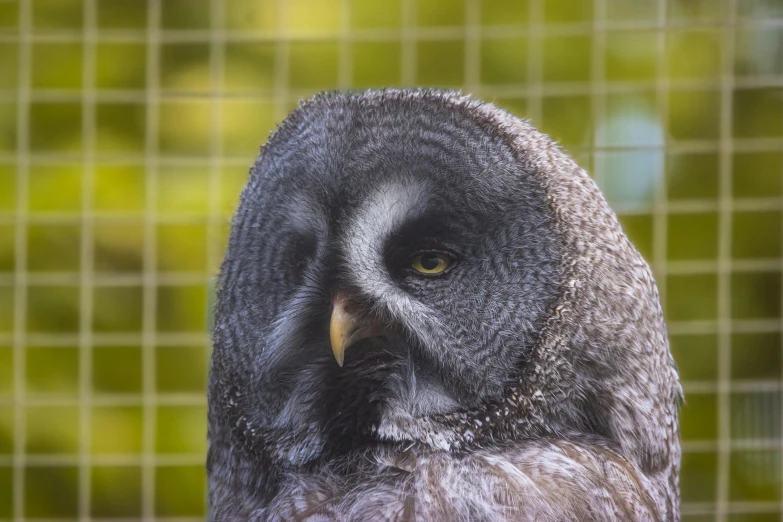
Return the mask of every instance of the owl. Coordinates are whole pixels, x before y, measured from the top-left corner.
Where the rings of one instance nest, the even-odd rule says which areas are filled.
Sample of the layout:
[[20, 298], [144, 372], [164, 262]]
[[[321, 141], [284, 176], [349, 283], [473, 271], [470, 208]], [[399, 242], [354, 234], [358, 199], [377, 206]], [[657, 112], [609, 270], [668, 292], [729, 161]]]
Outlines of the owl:
[[679, 519], [679, 408], [681, 389], [668, 341], [657, 289], [649, 268], [627, 237], [593, 181], [560, 147], [530, 124], [494, 106], [455, 92], [414, 89], [322, 94], [299, 105], [271, 136], [253, 166], [236, 213], [219, 281], [208, 397], [208, 476], [211, 521], [675, 521]]

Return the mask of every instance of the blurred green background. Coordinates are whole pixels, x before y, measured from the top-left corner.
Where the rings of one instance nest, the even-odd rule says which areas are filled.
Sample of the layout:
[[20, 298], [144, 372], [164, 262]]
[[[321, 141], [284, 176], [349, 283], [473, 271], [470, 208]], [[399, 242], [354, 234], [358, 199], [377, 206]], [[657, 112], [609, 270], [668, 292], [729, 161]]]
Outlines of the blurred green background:
[[631, 237], [655, 269], [686, 394], [682, 415], [683, 456], [682, 493], [684, 521], [783, 521], [783, 360], [781, 342], [783, 281], [783, 2], [774, 0], [41, 0], [0, 0], [0, 520], [204, 519], [205, 396], [210, 290], [225, 244], [230, 216], [260, 143], [300, 98], [323, 89], [414, 85], [458, 87], [525, 117], [557, 139], [598, 181]]

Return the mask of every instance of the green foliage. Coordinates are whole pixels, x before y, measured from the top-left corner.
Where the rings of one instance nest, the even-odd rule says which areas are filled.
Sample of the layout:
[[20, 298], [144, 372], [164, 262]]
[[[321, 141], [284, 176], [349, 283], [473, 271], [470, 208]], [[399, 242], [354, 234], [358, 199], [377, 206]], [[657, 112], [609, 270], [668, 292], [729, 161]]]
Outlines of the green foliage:
[[[0, 1], [0, 292], [0, 519], [24, 517], [198, 517], [204, 515], [205, 392], [210, 294], [229, 230], [229, 219], [260, 144], [298, 99], [323, 89], [419, 85], [462, 88], [528, 119], [558, 140], [599, 183], [626, 230], [657, 273], [675, 357], [684, 383], [682, 495], [688, 521], [711, 520], [719, 495], [733, 502], [762, 502], [759, 514], [732, 513], [728, 520], [779, 520], [781, 495], [781, 285], [783, 166], [783, 119], [781, 3], [775, 0], [737, 1], [737, 13], [727, 13], [728, 3], [709, 0], [546, 0], [453, 2], [449, 0], [284, 0], [161, 0], [36, 0], [29, 3]], [[24, 469], [24, 499], [14, 506], [14, 453], [38, 460]], [[97, 25], [94, 42], [83, 33], [93, 19]], [[722, 436], [735, 444], [725, 454], [718, 451]], [[29, 9], [31, 28], [19, 27]]]

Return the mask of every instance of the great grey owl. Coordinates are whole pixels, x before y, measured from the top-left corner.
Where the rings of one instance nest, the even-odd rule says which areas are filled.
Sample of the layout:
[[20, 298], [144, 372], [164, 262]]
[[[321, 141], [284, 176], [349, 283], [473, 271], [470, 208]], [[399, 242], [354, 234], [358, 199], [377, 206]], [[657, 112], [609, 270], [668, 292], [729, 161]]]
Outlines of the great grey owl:
[[679, 449], [678, 412], [681, 390], [668, 342], [657, 290], [647, 264], [630, 243], [593, 181], [555, 143], [522, 119], [458, 93], [429, 90], [386, 90], [321, 95], [300, 105], [271, 136], [251, 170], [235, 219], [220, 277], [209, 393], [209, 511], [213, 521], [410, 521], [607, 521], [614, 520], [669, 521], [679, 519]]

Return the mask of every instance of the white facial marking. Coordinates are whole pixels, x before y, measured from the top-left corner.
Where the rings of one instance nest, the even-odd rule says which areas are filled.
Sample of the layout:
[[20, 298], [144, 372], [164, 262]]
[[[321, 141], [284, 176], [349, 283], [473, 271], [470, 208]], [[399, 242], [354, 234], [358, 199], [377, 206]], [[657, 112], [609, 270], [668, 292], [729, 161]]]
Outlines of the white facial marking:
[[395, 183], [380, 186], [365, 202], [348, 227], [343, 242], [343, 249], [354, 284], [372, 296], [379, 298], [386, 298], [397, 293], [395, 288], [389, 281], [383, 257], [386, 241], [405, 223], [409, 221], [425, 208], [427, 190], [420, 183], [403, 184]]

